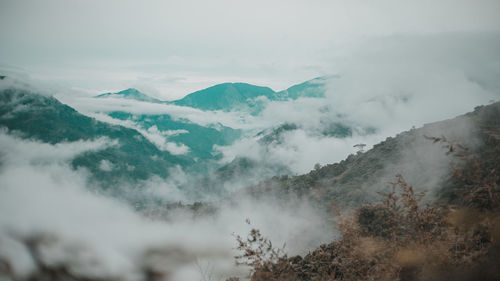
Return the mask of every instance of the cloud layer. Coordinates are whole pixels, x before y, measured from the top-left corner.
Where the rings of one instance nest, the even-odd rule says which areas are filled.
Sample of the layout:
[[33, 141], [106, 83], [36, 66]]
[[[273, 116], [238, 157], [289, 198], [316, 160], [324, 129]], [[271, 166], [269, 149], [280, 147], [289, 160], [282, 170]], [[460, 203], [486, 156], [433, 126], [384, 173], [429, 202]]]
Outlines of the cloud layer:
[[71, 273], [81, 276], [117, 277], [126, 280], [141, 280], [140, 273], [144, 266], [156, 267], [169, 274], [172, 280], [191, 280], [201, 278], [200, 267], [210, 267], [217, 278], [246, 274], [246, 268], [236, 268], [233, 261], [235, 242], [232, 233], [246, 235], [250, 226], [245, 224], [245, 219], [249, 219], [276, 243], [290, 242], [293, 246], [287, 250], [291, 253], [301, 253], [331, 239], [334, 234], [332, 228], [324, 223], [317, 211], [303, 203], [287, 207], [265, 202], [254, 202], [243, 199], [236, 205], [222, 205], [217, 215], [194, 220], [189, 214], [180, 213], [168, 222], [148, 219], [138, 214], [129, 206], [90, 191], [86, 183], [86, 172], [69, 169], [67, 159], [89, 149], [102, 149], [105, 141], [68, 143], [51, 145], [22, 140], [2, 132], [0, 136], [2, 163], [0, 174], [0, 257], [8, 261], [17, 275], [27, 276], [37, 268], [23, 241], [32, 237], [41, 237], [40, 248], [42, 261], [47, 265], [67, 264]]

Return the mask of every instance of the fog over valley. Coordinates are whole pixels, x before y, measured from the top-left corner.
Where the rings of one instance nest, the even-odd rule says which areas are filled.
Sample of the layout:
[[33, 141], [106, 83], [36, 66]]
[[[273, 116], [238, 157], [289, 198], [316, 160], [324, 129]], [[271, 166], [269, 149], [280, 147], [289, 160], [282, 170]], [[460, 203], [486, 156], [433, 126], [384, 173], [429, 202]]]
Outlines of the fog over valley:
[[500, 251], [500, 183], [498, 173], [500, 154], [500, 2], [492, 0], [403, 3], [387, 0], [364, 3], [357, 1], [210, 1], [85, 1], [0, 1], [0, 280], [18, 281], [171, 280], [498, 280], [497, 264]]

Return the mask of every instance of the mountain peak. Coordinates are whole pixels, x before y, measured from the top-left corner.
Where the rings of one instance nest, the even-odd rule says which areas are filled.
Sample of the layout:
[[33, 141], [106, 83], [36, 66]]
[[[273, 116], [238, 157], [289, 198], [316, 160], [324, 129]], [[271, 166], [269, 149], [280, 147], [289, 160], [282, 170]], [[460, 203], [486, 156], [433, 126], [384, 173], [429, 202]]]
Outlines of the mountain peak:
[[273, 99], [275, 95], [274, 91], [268, 87], [258, 86], [241, 82], [236, 82], [234, 83], [229, 82], [225, 83], [219, 84], [192, 93], [179, 100], [173, 101], [174, 104], [184, 106], [189, 106], [205, 110], [221, 110], [228, 111], [240, 107], [246, 107], [251, 106], [251, 100], [261, 96], [264, 96], [270, 99]]
[[325, 97], [325, 85], [330, 79], [339, 77], [334, 75], [325, 76], [317, 77], [299, 84], [292, 86], [285, 90], [278, 92], [277, 94], [281, 99], [285, 100], [290, 99], [295, 100], [302, 97], [316, 98], [320, 98]]
[[140, 91], [134, 88], [129, 88], [127, 89], [119, 92], [116, 94], [128, 94], [137, 93], [141, 93]]
[[134, 88], [128, 88], [128, 89], [120, 91], [121, 92], [111, 93], [106, 93], [95, 96], [97, 98], [118, 97], [126, 99], [130, 99], [135, 100], [147, 102], [158, 103], [163, 103], [162, 101], [155, 98], [153, 98], [145, 94]]

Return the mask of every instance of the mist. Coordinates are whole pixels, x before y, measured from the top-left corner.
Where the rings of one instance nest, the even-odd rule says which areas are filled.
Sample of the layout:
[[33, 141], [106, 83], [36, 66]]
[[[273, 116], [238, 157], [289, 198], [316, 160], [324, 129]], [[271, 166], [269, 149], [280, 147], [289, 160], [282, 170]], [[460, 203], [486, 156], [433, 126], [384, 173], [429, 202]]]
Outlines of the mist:
[[[153, 273], [165, 280], [225, 280], [233, 275], [247, 281], [251, 268], [235, 264], [237, 234], [246, 237], [251, 229], [258, 229], [277, 247], [286, 244], [287, 256], [302, 255], [340, 238], [334, 224], [336, 217], [326, 211], [333, 201], [346, 199], [346, 206], [379, 200], [379, 191], [387, 191], [394, 176], [400, 174], [419, 191], [428, 190], [427, 202], [433, 201], [444, 179], [449, 178], [453, 156], [445, 153], [442, 143], [432, 143], [426, 136], [446, 138], [474, 150], [483, 145], [472, 119], [463, 117], [451, 122], [435, 124], [500, 100], [500, 0], [425, 0], [409, 2], [382, 0], [372, 2], [344, 0], [214, 1], [174, 0], [128, 1], [0, 0], [0, 91], [17, 89], [52, 97], [78, 111], [63, 107], [80, 119], [50, 127], [50, 121], [35, 123], [31, 115], [42, 116], [46, 108], [29, 108], [29, 98], [0, 105], [0, 246], [0, 279], [27, 279], [44, 268], [62, 268], [77, 277], [126, 280], [144, 280]], [[263, 108], [257, 112], [250, 107], [208, 110], [166, 103], [154, 103], [114, 97], [96, 99], [97, 95], [133, 88], [161, 101], [172, 101], [219, 83], [239, 82], [268, 87], [277, 92], [321, 76], [322, 97], [270, 100], [263, 96], [245, 102], [258, 102]], [[71, 142], [59, 134], [55, 144], [44, 143], [30, 135], [31, 124], [48, 124], [51, 133], [85, 119], [87, 128], [101, 122], [116, 125], [115, 139], [97, 136], [104, 133], [76, 129]], [[168, 116], [167, 120], [204, 127], [195, 134], [185, 129], [168, 129], [140, 120], [139, 116]], [[206, 141], [210, 147], [196, 155], [207, 130], [219, 141], [227, 130], [239, 136], [227, 142]], [[19, 113], [27, 113], [14, 121], [27, 132], [3, 128]], [[87, 153], [104, 152], [81, 161], [85, 164], [77, 165], [72, 161]], [[110, 148], [122, 148], [121, 136], [134, 143], [126, 149], [109, 152]], [[132, 114], [123, 120], [111, 116], [113, 112]], [[193, 136], [193, 142], [184, 144], [177, 136]], [[53, 118], [60, 118], [60, 107], [54, 106]], [[109, 176], [107, 186], [97, 183]]]
[[[500, 86], [496, 77], [500, 76], [500, 56], [497, 51], [500, 47], [500, 40], [498, 34], [476, 34], [457, 33], [449, 34], [391, 37], [370, 41], [369, 48], [361, 46], [354, 48], [351, 52], [331, 61], [332, 70], [337, 75], [329, 78], [325, 86], [326, 97], [322, 99], [300, 98], [294, 101], [280, 102], [269, 102], [266, 108], [256, 119], [273, 121], [273, 125], [289, 123], [298, 125], [298, 129], [285, 133], [284, 142], [274, 146], [262, 147], [258, 142], [258, 138], [241, 140], [232, 146], [220, 148], [228, 159], [240, 154], [264, 161], [274, 160], [288, 165], [295, 174], [307, 173], [317, 162], [322, 165], [337, 162], [358, 151], [353, 146], [359, 143], [367, 144], [367, 149], [388, 137], [424, 124], [452, 118], [472, 110], [475, 106], [489, 104], [500, 99]], [[352, 134], [346, 137], [328, 136], [322, 133], [331, 123], [340, 123], [352, 129]]]
[[[437, 34], [407, 35], [390, 36], [367, 39], [361, 44], [351, 44], [348, 49], [342, 48], [331, 54], [325, 62], [328, 66], [329, 77], [324, 86], [325, 98], [301, 98], [289, 101], [271, 101], [261, 99], [266, 108], [257, 115], [242, 111], [204, 111], [194, 108], [163, 104], [156, 104], [116, 98], [100, 99], [99, 102], [83, 93], [75, 96], [74, 91], [57, 90], [56, 95], [60, 100], [72, 106], [81, 112], [102, 121], [136, 129], [159, 148], [177, 155], [188, 153], [190, 149], [182, 144], [169, 142], [170, 132], [161, 132], [154, 127], [142, 128], [131, 119], [124, 121], [111, 118], [106, 113], [117, 111], [152, 115], [167, 114], [176, 120], [185, 120], [203, 126], [215, 126], [219, 124], [244, 131], [244, 137], [229, 146], [215, 146], [215, 150], [223, 154], [220, 165], [226, 164], [238, 157], [244, 157], [272, 165], [284, 165], [294, 174], [302, 174], [312, 170], [315, 164], [325, 165], [339, 161], [358, 151], [353, 146], [360, 143], [367, 144], [366, 150], [386, 138], [414, 127], [420, 127], [427, 123], [451, 118], [472, 110], [474, 106], [488, 104], [500, 98], [500, 85], [496, 77], [500, 76], [500, 57], [497, 51], [500, 47], [500, 35], [496, 32], [449, 32]], [[283, 124], [295, 124], [299, 128], [283, 133], [283, 142], [278, 144], [262, 145], [258, 133], [277, 127]], [[341, 136], [325, 134], [331, 124], [341, 124], [352, 130], [348, 136]], [[245, 182], [253, 185], [263, 179], [255, 178]]]
[[[244, 277], [248, 274], [246, 267], [235, 267], [233, 257], [238, 253], [234, 250], [236, 246], [233, 234], [246, 235], [251, 227], [257, 227], [276, 244], [291, 243], [286, 252], [293, 254], [302, 254], [333, 238], [335, 234], [332, 226], [326, 223], [321, 213], [305, 203], [296, 203], [283, 206], [270, 202], [254, 201], [249, 198], [235, 203], [220, 205], [216, 214], [201, 218], [195, 218], [185, 211], [178, 213], [169, 220], [161, 217], [145, 217], [136, 212], [130, 205], [92, 191], [86, 184], [87, 172], [69, 168], [69, 158], [90, 149], [102, 149], [106, 144], [105, 140], [89, 142], [63, 143], [52, 145], [20, 139], [4, 131], [0, 136], [2, 163], [0, 174], [1, 197], [0, 202], [0, 231], [2, 239], [0, 246], [0, 257], [11, 265], [16, 276], [25, 277], [36, 270], [37, 265], [26, 247], [25, 241], [34, 238], [40, 238], [41, 261], [46, 265], [64, 264], [72, 274], [78, 276], [119, 278], [125, 280], [141, 280], [144, 268], [154, 267], [168, 275], [167, 280], [200, 280], [208, 267], [214, 279], [237, 275]], [[247, 225], [246, 220], [251, 221], [251, 225]]]

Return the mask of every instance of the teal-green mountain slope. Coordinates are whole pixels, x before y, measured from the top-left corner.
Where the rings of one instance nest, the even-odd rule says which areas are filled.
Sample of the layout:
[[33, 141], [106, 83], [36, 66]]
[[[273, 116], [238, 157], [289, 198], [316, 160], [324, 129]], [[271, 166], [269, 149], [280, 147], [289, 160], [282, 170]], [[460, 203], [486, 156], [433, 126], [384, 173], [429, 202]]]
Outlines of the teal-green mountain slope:
[[[118, 143], [102, 150], [83, 153], [72, 160], [71, 164], [75, 169], [81, 167], [88, 169], [99, 182], [103, 182], [105, 188], [121, 181], [134, 181], [147, 179], [154, 175], [163, 178], [168, 177], [168, 169], [177, 165], [188, 166], [192, 164], [192, 160], [187, 157], [173, 155], [166, 151], [159, 150], [156, 146], [135, 130], [102, 122], [81, 114], [72, 108], [63, 104], [56, 99], [25, 90], [15, 89], [5, 89], [0, 91], [0, 127], [8, 128], [9, 132], [18, 134], [22, 137], [52, 144], [84, 140], [93, 140], [104, 137], [112, 141], [116, 139]], [[103, 160], [112, 165], [113, 169], [106, 171], [101, 169], [99, 165]]]

